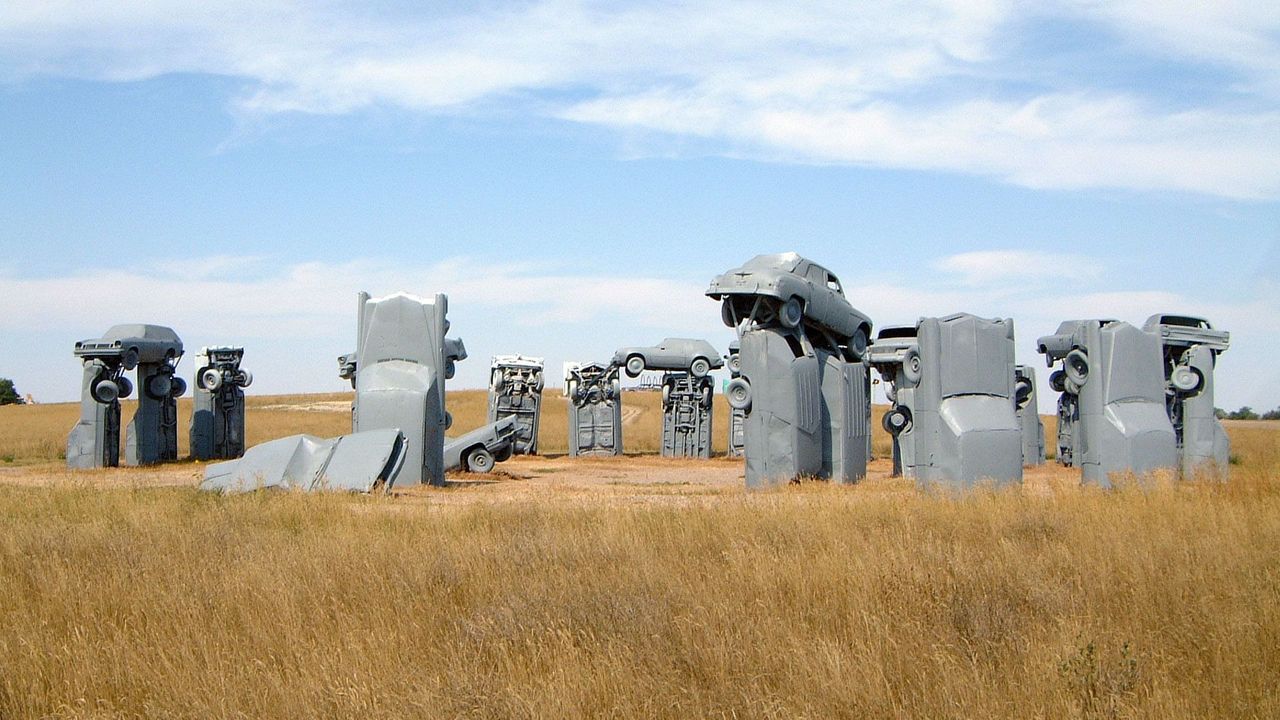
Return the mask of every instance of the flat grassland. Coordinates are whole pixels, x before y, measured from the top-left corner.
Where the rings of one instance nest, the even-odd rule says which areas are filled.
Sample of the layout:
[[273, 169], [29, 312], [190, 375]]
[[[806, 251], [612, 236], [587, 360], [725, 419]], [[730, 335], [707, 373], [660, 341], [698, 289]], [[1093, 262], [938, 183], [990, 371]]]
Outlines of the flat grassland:
[[[756, 493], [742, 490], [740, 462], [657, 459], [657, 394], [628, 393], [627, 458], [517, 458], [490, 476], [453, 476], [448, 487], [369, 496], [256, 493], [225, 498], [196, 492], [201, 464], [68, 472], [57, 459], [76, 406], [0, 407], [0, 717], [704, 717], [1143, 717], [1280, 718], [1280, 424], [1229, 423], [1235, 458], [1229, 483], [1143, 478], [1109, 491], [1078, 487], [1076, 473], [1056, 467], [1030, 470], [1024, 487], [953, 494], [925, 492], [888, 477], [887, 460], [875, 461], [868, 480], [852, 488], [809, 482]], [[300, 432], [329, 436], [347, 431], [346, 395], [250, 399], [250, 442]], [[549, 396], [542, 447], [550, 456], [564, 453], [564, 402]], [[483, 422], [483, 393], [461, 393], [449, 398], [459, 432]], [[715, 431], [723, 444], [724, 406]]]

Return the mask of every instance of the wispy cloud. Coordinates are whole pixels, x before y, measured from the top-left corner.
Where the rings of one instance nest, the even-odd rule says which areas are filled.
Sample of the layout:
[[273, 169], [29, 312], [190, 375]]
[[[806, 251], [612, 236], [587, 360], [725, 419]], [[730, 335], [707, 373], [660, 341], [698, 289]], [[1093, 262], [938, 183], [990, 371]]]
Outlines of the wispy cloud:
[[[245, 78], [234, 108], [250, 116], [285, 112], [344, 113], [383, 103], [431, 113], [470, 113], [493, 109], [612, 127], [627, 133], [630, 152], [644, 147], [643, 133], [654, 134], [653, 148], [668, 148], [663, 136], [701, 137], [726, 154], [789, 162], [853, 164], [976, 174], [1031, 187], [1172, 190], [1240, 198], [1280, 197], [1280, 82], [1280, 16], [1273, 3], [1237, 1], [1196, 5], [1137, 0], [1098, 3], [1066, 0], [1034, 7], [999, 1], [944, 0], [863, 4], [742, 2], [601, 4], [571, 0], [375, 13], [334, 5], [232, 2], [209, 5], [169, 2], [80, 3], [17, 0], [0, 9], [0, 76], [65, 75], [127, 81], [181, 71]], [[1233, 101], [1189, 95], [1171, 105], [1159, 78], [1119, 91], [1050, 56], [1026, 57], [1017, 32], [1032, 20], [1101, 27], [1089, 39], [1124, 55], [1213, 67], [1228, 77]]]

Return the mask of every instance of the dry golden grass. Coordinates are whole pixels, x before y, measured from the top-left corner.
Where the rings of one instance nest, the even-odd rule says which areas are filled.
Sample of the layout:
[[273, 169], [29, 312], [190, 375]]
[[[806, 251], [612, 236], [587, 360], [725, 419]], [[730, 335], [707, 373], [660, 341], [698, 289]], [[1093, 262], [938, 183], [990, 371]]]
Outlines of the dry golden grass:
[[[330, 437], [350, 432], [349, 404], [353, 395], [349, 393], [280, 396], [251, 396], [247, 398], [246, 433], [249, 446], [273, 439], [299, 433]], [[49, 463], [64, 457], [66, 436], [79, 417], [79, 405], [74, 402], [23, 406], [0, 406], [0, 468], [5, 464]], [[624, 426], [624, 450], [628, 453], [656, 453], [660, 451], [662, 418], [660, 394], [656, 392], [629, 392], [624, 395], [624, 408], [628, 408], [628, 418]], [[539, 442], [542, 454], [557, 455], [567, 453], [568, 404], [566, 399], [556, 391], [548, 391], [545, 395]], [[447, 405], [455, 421], [449, 434], [460, 434], [485, 424], [487, 416], [487, 393], [481, 389], [448, 392]], [[728, 407], [722, 396], [716, 396], [713, 423], [713, 449], [723, 454], [727, 445]], [[189, 453], [190, 397], [179, 399], [179, 453], [183, 458]], [[122, 424], [127, 424], [136, 409], [136, 402], [126, 401], [122, 408]]]
[[[188, 487], [140, 488], [146, 469], [58, 475], [40, 487], [0, 485], [0, 718], [71, 717], [1011, 717], [1268, 718], [1280, 713], [1280, 424], [1230, 424], [1236, 462], [1230, 482], [1137, 483], [1112, 491], [1075, 487], [1065, 470], [1034, 486], [953, 496], [918, 491], [901, 481], [874, 480], [849, 488], [814, 483], [749, 494], [734, 483], [730, 464], [636, 458], [595, 461], [592, 467], [618, 467], [618, 481], [593, 495], [577, 487], [517, 480], [384, 497], [262, 493], [236, 497], [205, 496]], [[515, 466], [553, 479], [582, 461], [525, 459]], [[660, 467], [688, 484], [654, 488], [632, 465]], [[623, 504], [619, 497], [685, 492], [697, 502]], [[321, 436], [345, 431], [341, 413], [312, 412]], [[303, 410], [251, 414], [297, 432]], [[117, 488], [93, 486], [90, 479], [113, 474]], [[537, 488], [539, 492], [495, 493], [504, 486]], [[456, 403], [460, 426], [476, 412]], [[306, 405], [308, 397], [263, 405]], [[0, 415], [0, 428], [13, 429], [12, 415]], [[29, 431], [23, 443], [50, 442]]]

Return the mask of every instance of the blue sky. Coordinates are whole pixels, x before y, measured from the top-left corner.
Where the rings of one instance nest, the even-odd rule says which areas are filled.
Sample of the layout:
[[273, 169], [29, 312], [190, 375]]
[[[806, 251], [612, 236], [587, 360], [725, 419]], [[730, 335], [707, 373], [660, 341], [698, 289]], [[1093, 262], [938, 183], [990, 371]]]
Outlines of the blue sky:
[[122, 321], [169, 324], [193, 352], [204, 344], [244, 344], [258, 393], [338, 390], [335, 358], [354, 344], [356, 291], [449, 293], [453, 326], [472, 352], [454, 386], [482, 386], [492, 354], [543, 355], [550, 361], [604, 359], [617, 347], [684, 335], [728, 343], [716, 305], [701, 295], [710, 277], [760, 252], [797, 250], [838, 272], [853, 303], [882, 325], [961, 310], [1016, 319], [1021, 361], [1041, 366], [1033, 341], [1068, 318], [1106, 316], [1138, 323], [1157, 310], [1202, 314], [1234, 335], [1216, 388], [1222, 407], [1280, 403], [1280, 12], [1273, 3], [1049, 2], [1035, 7], [999, 2], [875, 3], [442, 3], [422, 11], [411, 4], [18, 2], [0, 6], [0, 373], [43, 402], [76, 399], [79, 379], [71, 345]]

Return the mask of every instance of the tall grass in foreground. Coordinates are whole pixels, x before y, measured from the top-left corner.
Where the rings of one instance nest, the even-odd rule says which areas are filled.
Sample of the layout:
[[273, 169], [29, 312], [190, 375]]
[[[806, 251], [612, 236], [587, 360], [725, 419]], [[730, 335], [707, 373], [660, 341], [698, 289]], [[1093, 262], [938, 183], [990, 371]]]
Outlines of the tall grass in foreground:
[[815, 483], [762, 493], [729, 493], [696, 507], [592, 507], [557, 501], [448, 508], [390, 498], [261, 494], [225, 498], [176, 489], [0, 488], [0, 717], [598, 717], [1275, 717], [1280, 715], [1280, 498], [1274, 466], [1225, 484], [1202, 483], [1095, 490], [977, 492], [955, 498], [882, 482], [844, 489]]

